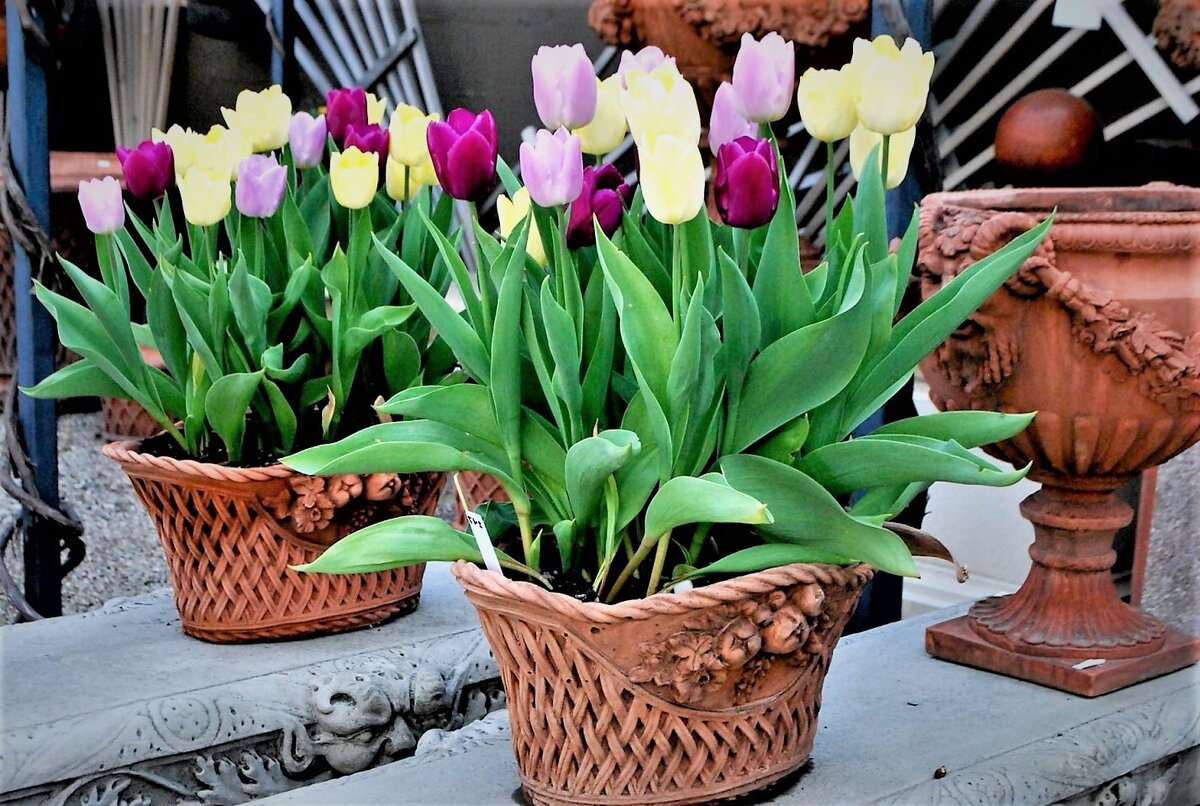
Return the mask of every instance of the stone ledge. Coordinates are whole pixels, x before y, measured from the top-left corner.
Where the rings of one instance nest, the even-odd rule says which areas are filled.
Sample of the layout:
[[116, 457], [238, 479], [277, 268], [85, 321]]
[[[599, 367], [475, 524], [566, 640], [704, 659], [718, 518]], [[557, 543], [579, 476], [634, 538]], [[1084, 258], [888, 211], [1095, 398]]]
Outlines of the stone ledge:
[[[1175, 804], [1200, 803], [1200, 667], [1194, 667], [1092, 700], [929, 658], [923, 650], [923, 632], [926, 625], [963, 612], [957, 607], [844, 639], [836, 651], [827, 682], [811, 767], [767, 802], [776, 804], [895, 803], [1049, 804], [1068, 800], [1073, 804]], [[518, 784], [504, 713], [498, 713], [419, 748], [416, 757], [265, 800], [264, 806], [406, 802], [426, 804], [472, 803], [481, 806], [511, 806]]]
[[183, 636], [168, 592], [114, 602], [93, 613], [1, 628], [0, 684], [0, 802], [70, 804], [235, 803], [363, 769], [410, 753], [424, 732], [457, 728], [504, 704], [494, 665], [478, 629], [478, 618], [443, 564], [432, 564], [426, 575], [421, 605], [416, 612], [385, 625], [318, 639], [232, 646], [208, 644]]

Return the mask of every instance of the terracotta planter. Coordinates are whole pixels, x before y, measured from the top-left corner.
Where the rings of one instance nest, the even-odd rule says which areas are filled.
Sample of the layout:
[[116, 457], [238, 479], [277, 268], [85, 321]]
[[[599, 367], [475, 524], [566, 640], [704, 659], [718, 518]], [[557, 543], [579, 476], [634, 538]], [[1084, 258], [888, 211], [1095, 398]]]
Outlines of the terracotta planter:
[[335, 541], [363, 526], [402, 514], [432, 514], [443, 485], [443, 474], [309, 477], [279, 465], [257, 468], [241, 468], [154, 456], [137, 452], [138, 442], [109, 443], [102, 451], [121, 465], [155, 525], [167, 557], [176, 604], [185, 633], [212, 642], [238, 642], [328, 634], [372, 624], [412, 611], [418, 604], [424, 565], [375, 573], [343, 575], [303, 574], [292, 571], [287, 566], [310, 562]]
[[[1047, 238], [1019, 272], [921, 365], [938, 408], [1040, 412], [1025, 433], [988, 448], [989, 453], [1019, 466], [1032, 462], [1030, 476], [1044, 486], [1022, 504], [1022, 514], [1034, 524], [1033, 567], [1018, 593], [977, 602], [968, 616], [930, 629], [926, 644], [935, 655], [1092, 696], [1180, 668], [1200, 658], [1200, 643], [1165, 628], [1162, 622], [1121, 602], [1111, 581], [1113, 535], [1133, 514], [1112, 492], [1133, 475], [1168, 460], [1200, 439], [1200, 191], [1160, 183], [1140, 188], [1006, 190], [932, 194], [922, 203], [919, 269], [926, 298], [970, 263], [983, 258], [1057, 207], [1059, 213]], [[1106, 662], [1077, 667], [1091, 658]]]
[[498, 664], [506, 691], [515, 755], [526, 798], [536, 804], [692, 804], [733, 797], [762, 788], [801, 768], [808, 760], [816, 728], [823, 680], [835, 645], [872, 570], [866, 567], [793, 565], [752, 574], [684, 592], [610, 605], [586, 603], [459, 562], [452, 570], [476, 608]]
[[[508, 501], [508, 496], [494, 477], [475, 471], [460, 471], [456, 473], [457, 483], [460, 487], [470, 506], [477, 509], [481, 504], [490, 501]], [[454, 497], [454, 503], [455, 512], [453, 525], [460, 530], [466, 528], [466, 514], [456, 493]]]
[[[139, 440], [153, 436], [163, 430], [160, 426], [140, 404], [130, 400], [101, 397], [100, 402], [103, 420], [104, 438], [110, 441]], [[141, 346], [140, 351], [146, 363], [159, 369], [166, 369], [160, 351], [150, 347]]]

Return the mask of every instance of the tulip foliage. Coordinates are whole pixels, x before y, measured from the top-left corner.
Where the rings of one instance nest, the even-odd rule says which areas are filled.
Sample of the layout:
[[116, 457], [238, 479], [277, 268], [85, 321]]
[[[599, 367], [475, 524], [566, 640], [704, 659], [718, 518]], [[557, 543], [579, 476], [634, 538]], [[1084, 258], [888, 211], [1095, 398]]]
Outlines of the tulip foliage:
[[[661, 52], [624, 60], [622, 103], [640, 153], [640, 188], [618, 218], [601, 218], [598, 173], [578, 184], [569, 175], [566, 129], [544, 134], [528, 147], [528, 191], [501, 165], [508, 222], [501, 241], [477, 229], [480, 269], [476, 288], [448, 243], [438, 240], [466, 308], [456, 312], [410, 260], [377, 238], [374, 248], [457, 358], [470, 383], [409, 388], [379, 407], [396, 420], [286, 458], [285, 463], [308, 474], [469, 470], [498, 478], [512, 504], [487, 504], [485, 521], [503, 567], [545, 584], [608, 601], [655, 592], [702, 575], [740, 573], [792, 562], [864, 562], [898, 574], [916, 574], [908, 548], [882, 524], [934, 480], [1009, 485], [1025, 473], [998, 469], [967, 449], [1018, 433], [1031, 417], [961, 411], [916, 417], [853, 438], [854, 431], [911, 376], [916, 365], [1013, 273], [1036, 247], [1048, 222], [970, 267], [906, 316], [896, 320], [916, 251], [916, 216], [895, 251], [888, 251], [880, 146], [867, 156], [857, 191], [833, 221], [825, 261], [807, 274], [800, 271], [794, 200], [773, 139], [739, 135], [719, 149], [714, 183], [725, 223], [712, 223], [702, 205], [704, 190], [690, 88]], [[433, 559], [485, 560], [477, 540], [431, 518], [409, 517], [371, 526], [334, 545], [304, 570], [336, 573], [374, 570]], [[781, 113], [778, 87], [761, 89], [739, 115], [761, 121]], [[590, 239], [571, 238], [576, 203], [595, 209]], [[773, 60], [749, 58], [734, 79], [751, 83]], [[626, 201], [614, 186], [602, 209]], [[559, 126], [563, 116], [538, 106], [543, 118]], [[565, 186], [581, 187], [567, 205]]]

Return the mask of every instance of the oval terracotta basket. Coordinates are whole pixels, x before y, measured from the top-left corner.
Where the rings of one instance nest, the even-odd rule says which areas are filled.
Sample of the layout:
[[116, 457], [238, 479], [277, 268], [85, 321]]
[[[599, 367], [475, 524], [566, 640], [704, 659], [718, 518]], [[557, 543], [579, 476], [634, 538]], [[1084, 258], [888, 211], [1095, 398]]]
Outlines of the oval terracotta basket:
[[822, 688], [831, 653], [872, 570], [865, 566], [792, 565], [751, 574], [688, 591], [610, 605], [586, 603], [459, 562], [452, 569], [476, 609], [498, 664], [506, 692], [515, 755], [526, 798], [534, 804], [694, 804], [735, 797], [765, 787], [801, 768], [810, 758]]
[[360, 575], [298, 574], [288, 566], [310, 562], [335, 541], [371, 523], [406, 514], [433, 514], [444, 480], [444, 474], [305, 476], [280, 465], [255, 468], [241, 468], [141, 454], [136, 441], [106, 444], [102, 452], [122, 466], [153, 521], [166, 554], [176, 604], [185, 633], [207, 641], [224, 643], [290, 638], [338, 632], [375, 623], [412, 611], [418, 604], [424, 565]]

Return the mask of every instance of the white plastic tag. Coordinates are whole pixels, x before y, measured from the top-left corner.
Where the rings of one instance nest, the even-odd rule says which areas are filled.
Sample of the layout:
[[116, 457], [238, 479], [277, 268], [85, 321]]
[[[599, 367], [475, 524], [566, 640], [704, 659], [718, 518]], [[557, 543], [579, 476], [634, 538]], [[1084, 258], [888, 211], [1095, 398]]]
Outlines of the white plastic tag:
[[1056, 0], [1052, 20], [1052, 24], [1057, 27], [1096, 30], [1100, 29], [1102, 22], [1101, 7], [1093, 0]]
[[488, 570], [503, 576], [503, 572], [496, 553], [482, 517], [473, 511], [466, 511], [465, 516], [484, 561], [485, 566]]

